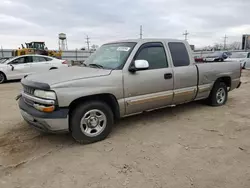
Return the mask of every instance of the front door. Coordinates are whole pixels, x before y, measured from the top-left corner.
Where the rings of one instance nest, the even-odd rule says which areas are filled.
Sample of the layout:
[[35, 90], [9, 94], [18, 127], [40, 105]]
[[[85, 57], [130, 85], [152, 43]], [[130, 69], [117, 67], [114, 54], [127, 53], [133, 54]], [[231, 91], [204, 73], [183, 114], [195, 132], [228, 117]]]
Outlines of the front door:
[[10, 79], [20, 79], [24, 77], [26, 75], [32, 74], [31, 73], [31, 66], [32, 60], [31, 56], [22, 56], [24, 57], [19, 57], [13, 60], [12, 62], [8, 63], [12, 68], [12, 71], [9, 72], [9, 75]]
[[173, 74], [172, 70], [169, 66], [165, 51], [164, 45], [161, 42], [153, 43], [146, 43], [141, 46], [135, 56], [133, 60], [147, 60], [149, 64], [149, 69], [137, 71], [134, 74], [128, 71], [124, 71], [124, 88], [126, 111], [126, 115], [131, 114], [151, 109], [162, 107], [168, 105], [172, 103], [173, 95]]

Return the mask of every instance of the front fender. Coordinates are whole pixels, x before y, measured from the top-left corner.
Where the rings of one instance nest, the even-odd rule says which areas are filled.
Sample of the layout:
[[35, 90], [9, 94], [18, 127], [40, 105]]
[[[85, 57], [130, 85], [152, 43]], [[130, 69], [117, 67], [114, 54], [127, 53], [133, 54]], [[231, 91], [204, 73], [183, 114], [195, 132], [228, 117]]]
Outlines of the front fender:
[[117, 100], [122, 99], [123, 97], [123, 79], [121, 71], [112, 71], [112, 74], [108, 76], [98, 77], [88, 78], [84, 79], [74, 80], [51, 86], [51, 89], [55, 91], [57, 95], [58, 101], [60, 107], [65, 107], [69, 106], [70, 103], [76, 99], [87, 96], [101, 94], [111, 94], [115, 96]]
[[73, 101], [79, 98], [93, 95], [104, 94], [110, 94], [115, 96], [117, 100], [121, 99], [123, 96], [123, 88], [121, 87], [84, 87], [78, 88], [80, 87], [75, 88], [69, 87], [71, 88], [62, 88], [54, 89], [54, 90], [56, 93], [58, 101], [59, 106], [62, 107], [68, 107], [71, 103]]

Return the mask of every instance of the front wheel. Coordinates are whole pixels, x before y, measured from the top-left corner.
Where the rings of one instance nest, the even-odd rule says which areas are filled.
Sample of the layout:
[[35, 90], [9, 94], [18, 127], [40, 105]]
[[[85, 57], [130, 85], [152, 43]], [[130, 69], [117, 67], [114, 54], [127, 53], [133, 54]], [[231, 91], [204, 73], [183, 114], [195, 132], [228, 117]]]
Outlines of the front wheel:
[[0, 84], [4, 83], [6, 80], [5, 74], [1, 72], [0, 73]]
[[212, 90], [208, 99], [208, 101], [209, 105], [214, 106], [220, 106], [224, 105], [227, 101], [228, 97], [228, 92], [226, 84], [223, 82], [216, 82]]
[[114, 116], [112, 111], [109, 106], [105, 103], [100, 101], [90, 101], [82, 104], [75, 108], [70, 118], [70, 125], [72, 137], [78, 142], [82, 144], [87, 144], [95, 142], [100, 141], [106, 138], [109, 134], [111, 132], [114, 121]]

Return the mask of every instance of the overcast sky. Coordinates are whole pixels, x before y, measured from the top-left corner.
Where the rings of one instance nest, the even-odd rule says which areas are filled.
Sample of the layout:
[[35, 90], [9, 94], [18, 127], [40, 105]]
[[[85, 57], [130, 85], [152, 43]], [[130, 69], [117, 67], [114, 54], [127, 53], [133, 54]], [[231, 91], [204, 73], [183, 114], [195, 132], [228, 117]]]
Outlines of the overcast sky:
[[228, 42], [240, 41], [243, 33], [250, 33], [250, 0], [148, 0], [80, 0], [0, 0], [0, 45], [4, 48], [17, 48], [22, 43], [35, 40], [38, 41], [45, 41], [49, 49], [58, 49], [58, 33], [63, 32], [67, 34], [69, 49], [74, 49], [86, 46], [86, 34], [89, 35], [91, 44], [102, 44], [108, 41], [112, 41], [120, 39], [135, 38], [139, 38], [139, 27], [143, 24], [143, 38], [173, 38], [184, 39], [183, 33], [187, 29], [189, 33], [189, 42], [199, 47], [216, 43], [223, 43], [223, 35], [228, 34]]

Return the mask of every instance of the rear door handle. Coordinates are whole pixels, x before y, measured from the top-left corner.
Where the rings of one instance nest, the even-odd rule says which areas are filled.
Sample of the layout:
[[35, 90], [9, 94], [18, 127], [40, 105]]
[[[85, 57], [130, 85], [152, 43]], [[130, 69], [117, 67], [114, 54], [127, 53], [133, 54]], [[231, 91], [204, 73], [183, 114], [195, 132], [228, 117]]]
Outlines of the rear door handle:
[[164, 75], [164, 79], [171, 79], [173, 77], [172, 74], [173, 73], [167, 73], [165, 74]]

